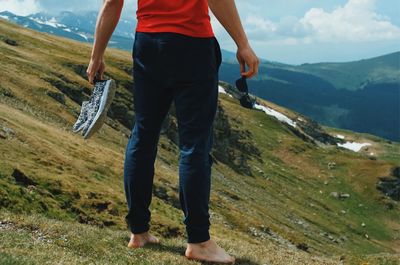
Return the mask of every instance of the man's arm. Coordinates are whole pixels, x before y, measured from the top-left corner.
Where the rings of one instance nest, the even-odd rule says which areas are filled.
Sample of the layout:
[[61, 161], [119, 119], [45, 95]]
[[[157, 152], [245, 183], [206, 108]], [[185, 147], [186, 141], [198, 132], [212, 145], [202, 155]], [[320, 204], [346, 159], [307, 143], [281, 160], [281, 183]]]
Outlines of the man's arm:
[[[249, 44], [247, 37], [245, 33], [242, 25], [240, 19], [234, 0], [208, 0], [209, 6], [214, 15], [227, 31], [233, 39], [238, 47], [237, 56], [238, 61], [240, 66], [241, 75], [248, 77], [252, 77], [258, 73], [259, 60]], [[245, 70], [245, 64], [249, 67], [248, 71]]]
[[103, 0], [103, 6], [99, 14], [97, 21], [95, 33], [94, 43], [92, 51], [91, 58], [87, 71], [88, 80], [92, 85], [96, 73], [99, 73], [101, 79], [103, 79], [103, 74], [105, 70], [105, 65], [103, 57], [105, 50], [113, 32], [119, 21], [124, 1], [125, 0]]

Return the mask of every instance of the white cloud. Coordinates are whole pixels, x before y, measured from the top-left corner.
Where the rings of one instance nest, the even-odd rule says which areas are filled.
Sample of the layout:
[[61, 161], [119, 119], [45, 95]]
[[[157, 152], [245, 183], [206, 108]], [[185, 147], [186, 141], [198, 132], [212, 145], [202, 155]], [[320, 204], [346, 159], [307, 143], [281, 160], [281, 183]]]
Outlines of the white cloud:
[[0, 12], [3, 11], [9, 11], [15, 14], [20, 15], [28, 15], [40, 11], [40, 6], [36, 0], [0, 0]]
[[[272, 21], [263, 17], [262, 15], [253, 13], [248, 13], [242, 17], [243, 26], [251, 42], [260, 44], [287, 45], [292, 45], [318, 43], [353, 43], [400, 40], [400, 27], [395, 25], [386, 17], [375, 12], [375, 0], [349, 0], [344, 6], [338, 6], [329, 12], [321, 8], [312, 8], [305, 12], [304, 16], [300, 18], [289, 16], [283, 17], [277, 21]], [[223, 33], [222, 27], [214, 19], [213, 24], [214, 29], [217, 28], [216, 33], [218, 37], [228, 43], [229, 36]]]
[[346, 5], [338, 7], [330, 13], [320, 8], [313, 8], [309, 10], [299, 22], [305, 29], [312, 32], [312, 37], [318, 41], [327, 42], [349, 41], [354, 42], [374, 41], [400, 39], [400, 28], [394, 25], [384, 16], [377, 14], [374, 10], [375, 5], [375, 0], [349, 0]]
[[277, 24], [269, 20], [254, 16], [248, 16], [243, 22], [246, 27], [246, 31], [249, 38], [253, 40], [262, 40], [275, 34], [278, 28]]

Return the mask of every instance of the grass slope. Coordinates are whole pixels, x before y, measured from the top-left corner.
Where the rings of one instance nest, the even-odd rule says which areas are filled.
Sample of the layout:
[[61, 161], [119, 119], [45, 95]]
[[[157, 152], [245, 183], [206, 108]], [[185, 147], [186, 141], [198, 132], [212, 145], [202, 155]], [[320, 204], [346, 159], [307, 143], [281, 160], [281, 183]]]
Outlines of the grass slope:
[[[161, 135], [156, 166], [151, 229], [163, 239], [163, 246], [131, 252], [125, 248], [128, 234], [123, 220], [127, 210], [123, 190], [122, 176], [124, 151], [133, 116], [130, 71], [132, 67], [129, 53], [112, 49], [106, 53], [107, 73], [117, 80], [118, 86], [116, 98], [106, 124], [94, 138], [86, 142], [78, 135], [71, 133], [70, 129], [79, 111], [79, 103], [90, 94], [90, 88], [82, 75], [82, 68], [87, 64], [91, 46], [22, 28], [0, 20], [0, 209], [0, 243], [1, 263], [42, 263], [60, 259], [61, 263], [146, 264], [193, 264], [177, 254], [183, 251], [185, 237], [177, 191], [178, 179], [175, 117], [170, 114], [166, 132]], [[261, 112], [241, 108], [237, 101], [220, 93], [215, 146], [212, 155], [217, 159], [212, 171], [211, 220], [211, 234], [232, 253], [236, 255], [240, 264], [339, 264], [339, 256], [343, 255], [348, 264], [371, 261], [375, 264], [394, 264], [399, 241], [399, 205], [382, 195], [375, 187], [378, 177], [388, 175], [393, 166], [398, 166], [399, 145], [365, 134], [355, 134], [346, 130], [346, 136], [368, 141], [373, 144], [367, 152], [357, 153], [333, 146], [318, 146], [305, 141], [298, 137], [286, 126]], [[299, 114], [268, 102], [262, 101], [293, 118]], [[331, 192], [349, 193], [351, 198], [339, 200], [331, 196]], [[5, 43], [6, 38], [16, 41], [16, 46]], [[369, 152], [376, 152], [376, 159], [370, 159]], [[334, 128], [325, 128], [329, 131], [342, 132]]]

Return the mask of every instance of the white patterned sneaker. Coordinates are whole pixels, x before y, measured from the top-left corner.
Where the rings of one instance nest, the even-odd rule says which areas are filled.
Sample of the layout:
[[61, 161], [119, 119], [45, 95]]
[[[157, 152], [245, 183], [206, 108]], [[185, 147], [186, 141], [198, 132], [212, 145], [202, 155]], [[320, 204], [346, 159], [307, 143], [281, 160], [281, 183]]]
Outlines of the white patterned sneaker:
[[83, 129], [84, 126], [87, 120], [89, 104], [89, 101], [83, 101], [82, 104], [80, 114], [75, 124], [73, 125], [72, 130], [75, 134], [76, 133]]
[[115, 94], [116, 89], [116, 85], [114, 80], [111, 79], [107, 80], [100, 80], [95, 82], [95, 87], [91, 96], [90, 101], [88, 105], [87, 119], [83, 126], [82, 134], [84, 137], [84, 139], [88, 139], [90, 137], [102, 127], [106, 118], [108, 110], [111, 104]]

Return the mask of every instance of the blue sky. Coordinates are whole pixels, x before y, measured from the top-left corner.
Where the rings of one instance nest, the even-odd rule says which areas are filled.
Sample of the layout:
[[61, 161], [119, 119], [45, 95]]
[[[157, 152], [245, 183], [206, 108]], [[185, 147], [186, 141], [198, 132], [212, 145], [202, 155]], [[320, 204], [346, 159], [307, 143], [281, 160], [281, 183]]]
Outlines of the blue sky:
[[[245, 29], [252, 45], [258, 56], [268, 60], [294, 64], [328, 61], [349, 61], [372, 57], [400, 50], [400, 0], [262, 0], [235, 0]], [[0, 0], [0, 10], [8, 9], [10, 11], [24, 15], [40, 11], [55, 12], [63, 10], [81, 11], [86, 10], [98, 10], [103, 0], [86, 0], [82, 8], [82, 0], [57, 1], [51, 0]], [[213, 28], [222, 48], [235, 52], [235, 44], [214, 17], [212, 17]], [[134, 20], [136, 8], [136, 0], [125, 0], [123, 16]]]

